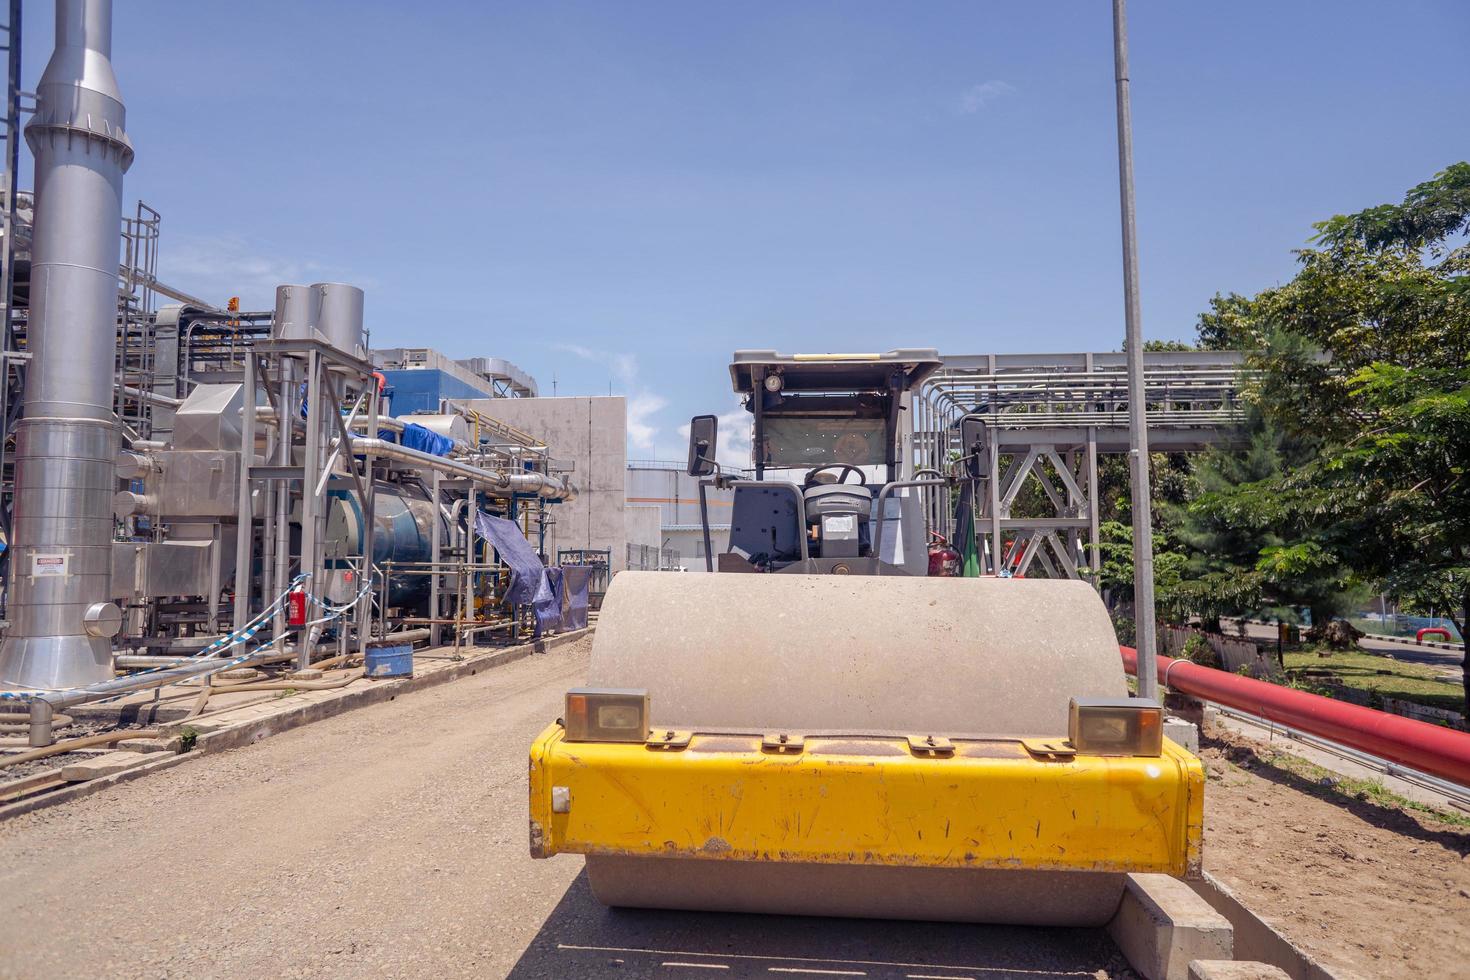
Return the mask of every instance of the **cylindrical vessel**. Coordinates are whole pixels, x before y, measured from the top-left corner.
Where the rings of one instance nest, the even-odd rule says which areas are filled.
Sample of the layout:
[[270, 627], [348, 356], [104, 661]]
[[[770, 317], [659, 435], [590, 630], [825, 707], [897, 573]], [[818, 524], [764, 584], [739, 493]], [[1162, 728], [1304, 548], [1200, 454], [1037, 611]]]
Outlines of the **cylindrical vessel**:
[[37, 110], [25, 133], [35, 159], [35, 211], [28, 338], [32, 354], [24, 398], [25, 418], [17, 427], [15, 510], [9, 608], [11, 626], [0, 653], [0, 685], [55, 689], [89, 684], [112, 678], [111, 638], [95, 625], [88, 629], [88, 609], [109, 599], [114, 459], [119, 443], [112, 409], [117, 316], [122, 177], [134, 155], [124, 129], [125, 111], [110, 61], [112, 0], [57, 0], [56, 47], [38, 86]]
[[320, 312], [317, 328], [327, 342], [340, 351], [359, 357], [365, 355], [364, 332], [364, 293], [359, 287], [341, 283], [316, 283], [310, 288], [319, 294]]
[[[375, 516], [372, 532], [372, 561], [380, 565], [386, 562], [427, 562], [431, 560], [435, 534], [443, 541], [447, 534], [446, 523], [433, 502], [417, 488], [378, 481], [373, 490]], [[330, 491], [326, 538], [327, 568], [346, 567], [346, 562], [329, 556], [362, 554], [365, 542], [362, 512], [356, 496], [346, 491]], [[397, 607], [418, 607], [428, 598], [430, 581], [427, 575], [397, 573], [389, 581], [388, 604]]]
[[464, 445], [468, 447], [470, 436], [468, 425], [463, 416], [455, 414], [418, 414], [398, 417], [399, 422], [416, 424]]
[[312, 286], [285, 284], [277, 287], [273, 331], [274, 340], [308, 340], [315, 336], [313, 332], [320, 318], [321, 307], [319, 290]]

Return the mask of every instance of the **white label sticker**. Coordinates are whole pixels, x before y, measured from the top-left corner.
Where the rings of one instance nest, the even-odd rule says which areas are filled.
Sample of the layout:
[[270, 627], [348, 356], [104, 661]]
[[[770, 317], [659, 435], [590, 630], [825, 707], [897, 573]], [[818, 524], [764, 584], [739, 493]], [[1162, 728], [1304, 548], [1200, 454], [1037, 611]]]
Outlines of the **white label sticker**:
[[831, 535], [851, 535], [856, 533], [857, 527], [857, 518], [853, 515], [834, 515], [825, 517], [822, 522], [823, 533]]
[[37, 553], [32, 556], [32, 576], [63, 576], [68, 574], [68, 554], [43, 554]]

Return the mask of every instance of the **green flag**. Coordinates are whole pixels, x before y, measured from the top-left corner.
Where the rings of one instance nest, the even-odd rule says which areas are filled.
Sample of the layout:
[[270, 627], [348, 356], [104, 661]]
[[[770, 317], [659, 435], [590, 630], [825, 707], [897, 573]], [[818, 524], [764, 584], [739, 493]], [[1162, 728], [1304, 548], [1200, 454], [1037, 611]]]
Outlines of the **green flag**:
[[981, 573], [981, 565], [975, 530], [973, 499], [975, 484], [974, 480], [967, 480], [962, 483], [955, 510], [956, 537], [954, 544], [960, 555], [961, 577], [979, 577]]

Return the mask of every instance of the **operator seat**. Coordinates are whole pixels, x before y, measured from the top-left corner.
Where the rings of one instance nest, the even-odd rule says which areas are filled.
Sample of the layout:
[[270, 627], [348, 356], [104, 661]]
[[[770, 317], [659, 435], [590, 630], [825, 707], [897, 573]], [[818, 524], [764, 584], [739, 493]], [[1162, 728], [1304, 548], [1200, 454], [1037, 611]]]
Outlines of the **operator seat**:
[[873, 498], [872, 490], [861, 484], [831, 483], [810, 486], [803, 491], [804, 507], [808, 527], [817, 529], [817, 538], [811, 549], [813, 557], [832, 558], [857, 558], [870, 548], [869, 524]]

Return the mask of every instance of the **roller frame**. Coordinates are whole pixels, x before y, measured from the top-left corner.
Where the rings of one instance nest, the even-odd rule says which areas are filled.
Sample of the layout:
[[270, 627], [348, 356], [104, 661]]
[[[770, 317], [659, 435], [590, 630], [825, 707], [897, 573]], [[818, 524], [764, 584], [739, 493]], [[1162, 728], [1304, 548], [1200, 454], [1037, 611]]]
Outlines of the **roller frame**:
[[[532, 745], [530, 766], [531, 856], [565, 853], [757, 862], [1088, 872], [1161, 872], [1183, 877], [1200, 873], [1204, 772], [1198, 759], [1168, 740], [1161, 758], [1121, 758], [1047, 753], [1048, 743], [1017, 739], [940, 739], [941, 751], [928, 749], [925, 736], [850, 734], [788, 738], [786, 746], [776, 750], [771, 734], [678, 734], [658, 744], [570, 743], [554, 723]], [[567, 812], [553, 813], [553, 786], [570, 800]]]

